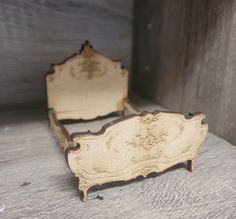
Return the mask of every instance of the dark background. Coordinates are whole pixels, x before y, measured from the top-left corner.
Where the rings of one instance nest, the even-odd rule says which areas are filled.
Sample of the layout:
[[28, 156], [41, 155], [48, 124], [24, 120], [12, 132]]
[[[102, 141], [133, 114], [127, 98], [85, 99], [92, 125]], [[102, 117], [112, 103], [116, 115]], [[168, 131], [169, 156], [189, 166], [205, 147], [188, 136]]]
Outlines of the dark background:
[[207, 121], [209, 125], [210, 131], [236, 144], [236, 1], [232, 0], [162, 0], [160, 1], [135, 1], [134, 9], [135, 13], [134, 62], [133, 67], [135, 79], [134, 82], [135, 90], [163, 106], [167, 107], [168, 109], [185, 113], [199, 111], [204, 112], [207, 116]]
[[113, 59], [121, 59], [125, 66], [129, 68], [130, 66], [132, 42], [132, 14], [133, 0], [47, 0], [43, 1], [35, 0], [31, 1], [25, 0], [0, 0], [0, 82], [0, 104], [6, 109], [5, 105], [17, 107], [17, 104], [29, 105], [33, 102], [45, 101], [44, 76], [50, 68], [50, 64], [61, 62], [69, 56], [80, 50], [81, 44], [88, 40], [99, 51], [105, 55]]
[[98, 51], [113, 59], [120, 59], [131, 72], [131, 82], [133, 91], [171, 110], [184, 113], [198, 111], [202, 111], [207, 114], [210, 131], [236, 144], [236, 6], [236, 1], [230, 0], [135, 0], [61, 0], [57, 1], [49, 0], [36, 0], [32, 1], [24, 0], [0, 0], [0, 104], [1, 110], [10, 110], [29, 107], [45, 107], [46, 100], [44, 82], [44, 75], [49, 70], [52, 63], [57, 63], [79, 50], [81, 45], [85, 40], [89, 40]]

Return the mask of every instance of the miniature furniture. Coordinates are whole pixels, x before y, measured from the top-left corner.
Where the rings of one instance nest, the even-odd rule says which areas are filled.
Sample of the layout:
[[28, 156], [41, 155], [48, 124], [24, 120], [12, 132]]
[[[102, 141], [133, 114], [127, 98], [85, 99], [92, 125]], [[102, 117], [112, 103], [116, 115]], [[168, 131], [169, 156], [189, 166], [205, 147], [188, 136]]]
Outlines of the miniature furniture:
[[[205, 115], [201, 113], [197, 113], [186, 116], [177, 113], [156, 111], [152, 112], [140, 112], [128, 101], [128, 71], [122, 67], [120, 62], [113, 61], [96, 52], [87, 41], [83, 46], [79, 54], [76, 54], [66, 60], [62, 63], [53, 66], [53, 71], [46, 76], [48, 107], [50, 126], [54, 131], [65, 153], [67, 162], [74, 175], [79, 178], [79, 188], [83, 193], [83, 200], [86, 201], [88, 189], [94, 186], [116, 181], [127, 181], [141, 175], [145, 177], [150, 173], [163, 171], [170, 167], [186, 161], [191, 172], [194, 168], [200, 145], [204, 140], [207, 132], [208, 126], [204, 123]], [[70, 134], [59, 120], [90, 120], [109, 115], [115, 112], [122, 112], [121, 117], [102, 127], [100, 131], [96, 132], [85, 131]], [[125, 115], [125, 111], [129, 111], [131, 115]]]

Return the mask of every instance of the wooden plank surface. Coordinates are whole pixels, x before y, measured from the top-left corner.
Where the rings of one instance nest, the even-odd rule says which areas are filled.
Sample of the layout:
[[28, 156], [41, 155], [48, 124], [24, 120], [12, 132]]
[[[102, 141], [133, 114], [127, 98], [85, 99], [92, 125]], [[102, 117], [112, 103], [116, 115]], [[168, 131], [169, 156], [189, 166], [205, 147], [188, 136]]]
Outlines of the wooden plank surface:
[[134, 30], [135, 34], [134, 43], [134, 85], [137, 91], [143, 95], [172, 110], [186, 113], [193, 111], [202, 111], [208, 115], [208, 121], [210, 130], [219, 136], [223, 137], [236, 144], [236, 137], [235, 133], [236, 125], [236, 89], [235, 89], [236, 77], [236, 1], [230, 0], [201, 0], [197, 1], [193, 0], [178, 0], [174, 1], [168, 0], [135, 1], [135, 25]]
[[41, 0], [37, 1], [19, 0], [2, 0], [0, 3], [0, 49], [0, 105], [34, 102], [44, 100], [46, 96], [44, 92], [44, 76], [50, 69], [50, 64], [61, 62], [67, 57], [78, 51], [85, 40], [90, 40], [96, 49], [112, 59], [121, 59], [124, 65], [129, 68], [130, 67], [132, 22], [132, 0], [70, 0], [66, 1], [60, 0], [56, 1], [52, 0]]
[[[196, 168], [193, 173], [188, 172], [184, 165], [179, 165], [160, 174], [154, 174], [145, 179], [140, 179], [127, 183], [119, 183], [90, 192], [88, 203], [84, 203], [80, 200], [76, 181], [65, 162], [64, 155], [48, 125], [46, 114], [36, 110], [20, 111], [1, 113], [0, 118], [1, 123], [0, 132], [0, 218], [95, 218], [146, 218], [150, 219], [155, 218], [236, 218], [236, 147], [221, 138], [209, 133], [201, 149]], [[89, 129], [93, 131], [99, 130], [101, 126], [114, 118], [108, 118], [103, 120], [98, 120], [91, 123], [73, 124], [67, 126], [71, 132]], [[149, 110], [157, 109], [155, 105], [142, 102], [138, 102], [142, 109]]]

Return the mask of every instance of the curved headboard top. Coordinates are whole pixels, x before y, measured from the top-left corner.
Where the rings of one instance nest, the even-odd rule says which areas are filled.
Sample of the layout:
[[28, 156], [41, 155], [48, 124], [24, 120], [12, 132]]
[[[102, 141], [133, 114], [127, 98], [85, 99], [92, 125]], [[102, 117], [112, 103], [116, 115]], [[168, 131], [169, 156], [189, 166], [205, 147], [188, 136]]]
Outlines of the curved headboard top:
[[87, 41], [82, 47], [80, 52], [67, 59], [61, 64], [53, 65], [53, 72], [48, 74], [46, 77], [47, 97], [48, 101], [48, 108], [54, 110], [58, 119], [93, 119], [99, 116], [103, 116], [118, 111], [122, 111], [124, 108], [124, 103], [128, 96], [128, 71], [122, 67], [121, 62], [117, 61], [113, 61], [96, 52], [90, 44]]

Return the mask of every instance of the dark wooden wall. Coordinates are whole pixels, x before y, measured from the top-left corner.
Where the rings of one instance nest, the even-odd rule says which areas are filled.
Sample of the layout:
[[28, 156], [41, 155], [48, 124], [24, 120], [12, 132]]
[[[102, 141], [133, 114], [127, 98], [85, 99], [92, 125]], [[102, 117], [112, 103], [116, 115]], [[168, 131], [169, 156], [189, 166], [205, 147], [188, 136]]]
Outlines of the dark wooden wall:
[[121, 59], [126, 67], [130, 67], [132, 41], [132, 12], [133, 0], [31, 0], [0, 0], [0, 107], [5, 107], [18, 106], [16, 104], [36, 102], [45, 100], [43, 75], [50, 69], [50, 63], [57, 63], [62, 61], [68, 56], [79, 50], [82, 42], [89, 39], [96, 49], [108, 56], [115, 59]]
[[196, 111], [204, 111], [207, 115], [207, 120], [211, 131], [235, 144], [236, 144], [236, 1], [232, 0], [151, 0], [144, 1], [140, 0], [136, 0], [134, 6], [135, 13], [134, 18], [135, 23], [134, 30], [134, 56], [133, 61], [134, 79], [133, 88], [141, 94], [174, 111], [180, 111], [184, 113]]
[[[201, 111], [207, 113], [210, 130], [236, 144], [236, 140], [236, 76], [236, 1], [232, 0], [136, 0], [134, 4], [133, 59], [133, 88], [141, 94], [172, 110], [184, 112]], [[33, 1], [23, 0], [0, 0], [0, 108], [5, 107], [10, 108], [23, 104], [45, 101], [45, 96], [43, 76], [50, 69], [50, 64], [59, 62], [79, 49], [81, 44], [86, 40], [90, 40], [96, 48], [113, 59], [121, 59], [126, 66], [130, 68], [132, 42], [133, 0], [37, 0]]]

